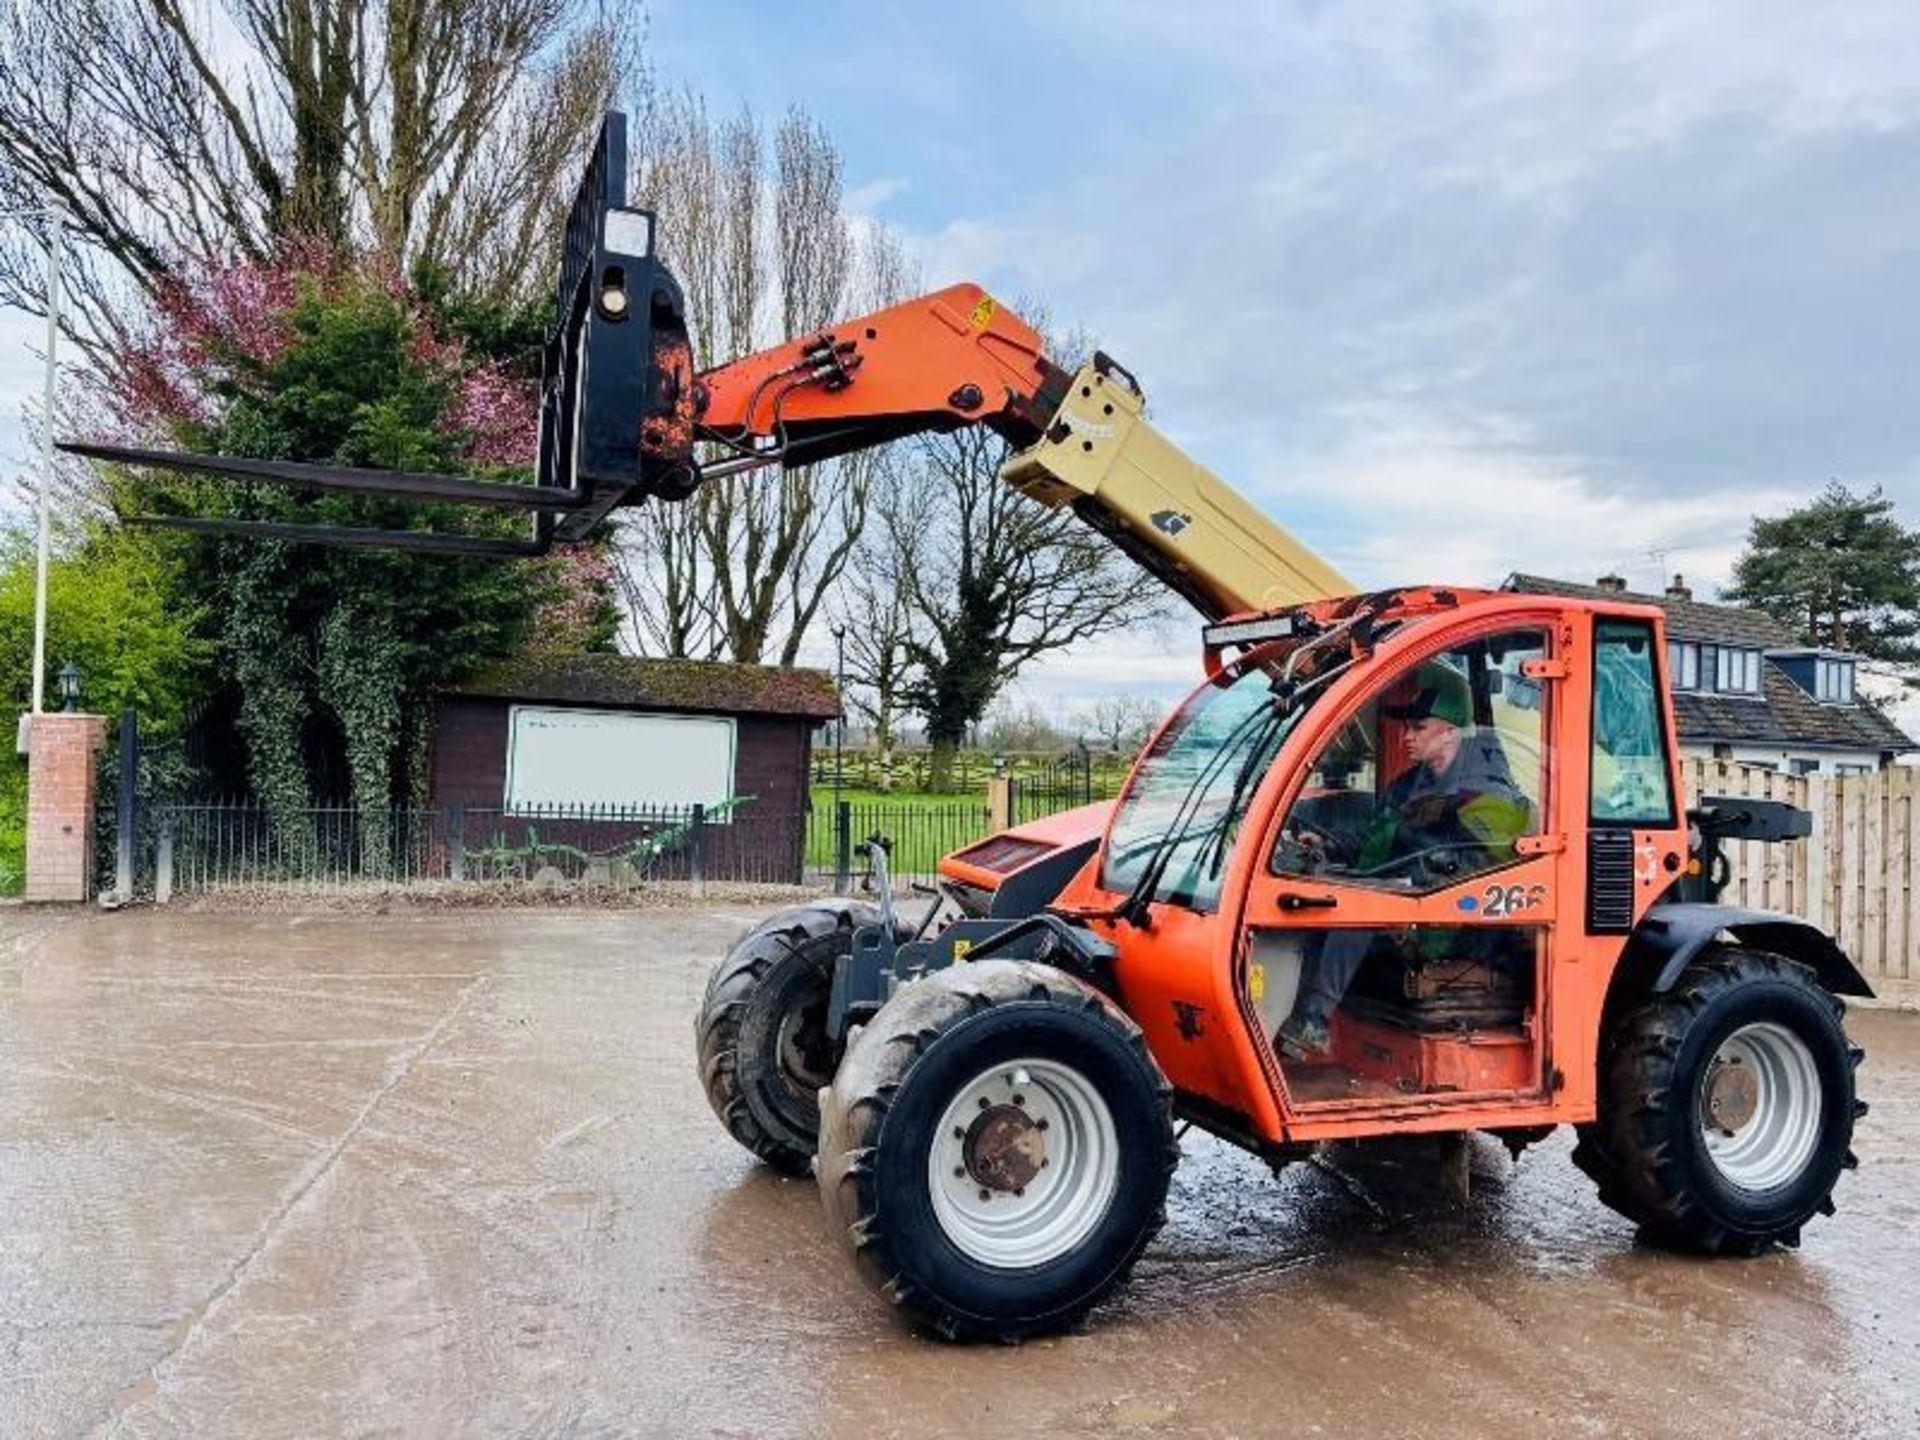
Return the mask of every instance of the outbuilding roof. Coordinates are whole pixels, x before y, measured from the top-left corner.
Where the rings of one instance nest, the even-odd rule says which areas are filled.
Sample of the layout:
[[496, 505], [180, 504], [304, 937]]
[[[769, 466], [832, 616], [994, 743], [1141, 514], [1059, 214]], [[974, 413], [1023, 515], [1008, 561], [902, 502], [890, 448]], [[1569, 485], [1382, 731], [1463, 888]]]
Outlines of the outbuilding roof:
[[447, 693], [507, 700], [730, 714], [767, 714], [828, 721], [840, 713], [838, 698], [831, 676], [820, 670], [590, 653], [524, 655], [493, 663]]

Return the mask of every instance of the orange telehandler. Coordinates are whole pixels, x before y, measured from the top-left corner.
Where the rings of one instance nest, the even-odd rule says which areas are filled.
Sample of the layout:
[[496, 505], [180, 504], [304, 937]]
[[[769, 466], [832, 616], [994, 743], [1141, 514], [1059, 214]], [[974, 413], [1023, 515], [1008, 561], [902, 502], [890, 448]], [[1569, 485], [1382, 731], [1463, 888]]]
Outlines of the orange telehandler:
[[1141, 753], [1119, 799], [997, 834], [943, 860], [936, 902], [917, 925], [896, 913], [876, 842], [877, 904], [832, 899], [781, 912], [747, 935], [714, 969], [695, 1023], [701, 1082], [728, 1131], [771, 1165], [817, 1176], [831, 1227], [887, 1299], [944, 1336], [1010, 1340], [1067, 1326], [1122, 1281], [1162, 1222], [1180, 1119], [1279, 1163], [1325, 1142], [1487, 1130], [1517, 1150], [1566, 1124], [1603, 1200], [1662, 1244], [1723, 1255], [1796, 1244], [1848, 1165], [1859, 1103], [1840, 997], [1870, 990], [1832, 939], [1797, 918], [1713, 903], [1719, 843], [1805, 835], [1805, 815], [1764, 801], [1683, 802], [1660, 610], [1647, 605], [1419, 584], [1361, 595], [1157, 433], [1131, 375], [1104, 355], [1072, 374], [1046, 360], [1035, 332], [976, 286], [956, 286], [696, 375], [678, 289], [654, 252], [652, 216], [624, 206], [623, 130], [612, 116], [574, 208], [546, 369], [540, 482], [525, 486], [77, 446], [118, 460], [233, 473], [306, 487], [525, 508], [535, 519], [526, 542], [167, 518], [165, 524], [339, 543], [520, 554], [584, 534], [617, 504], [681, 499], [716, 474], [811, 461], [918, 432], [985, 423], [1011, 444], [1003, 478], [1043, 504], [1068, 505], [1201, 610], [1204, 679]]

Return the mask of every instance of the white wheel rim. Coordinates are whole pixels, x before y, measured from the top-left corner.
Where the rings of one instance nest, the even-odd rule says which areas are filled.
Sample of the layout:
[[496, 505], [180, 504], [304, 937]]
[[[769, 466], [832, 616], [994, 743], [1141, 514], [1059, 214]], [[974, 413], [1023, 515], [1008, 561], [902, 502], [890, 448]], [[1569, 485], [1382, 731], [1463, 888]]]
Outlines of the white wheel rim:
[[982, 1072], [957, 1091], [943, 1113], [928, 1154], [928, 1179], [934, 1214], [945, 1235], [962, 1253], [982, 1264], [1001, 1269], [1030, 1269], [1060, 1258], [1081, 1245], [1105, 1217], [1119, 1186], [1120, 1150], [1111, 1110], [1091, 1082], [1074, 1068], [1048, 1059], [1015, 1060]]
[[1813, 1053], [1799, 1036], [1778, 1023], [1760, 1022], [1741, 1027], [1723, 1041], [1702, 1077], [1698, 1108], [1707, 1156], [1724, 1179], [1746, 1191], [1769, 1191], [1791, 1183], [1803, 1172], [1818, 1145], [1824, 1093]]

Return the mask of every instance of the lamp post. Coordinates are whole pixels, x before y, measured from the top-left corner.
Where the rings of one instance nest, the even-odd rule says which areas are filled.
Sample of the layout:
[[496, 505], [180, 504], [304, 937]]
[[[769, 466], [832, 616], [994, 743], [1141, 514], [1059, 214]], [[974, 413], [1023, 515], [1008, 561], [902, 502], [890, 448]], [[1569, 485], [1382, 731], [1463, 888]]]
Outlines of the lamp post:
[[836, 642], [836, 682], [839, 712], [835, 728], [835, 756], [834, 789], [836, 808], [841, 800], [844, 786], [843, 754], [846, 713], [845, 682], [845, 626], [834, 626], [833, 631]]
[[50, 549], [50, 499], [54, 467], [54, 431], [57, 382], [57, 347], [62, 281], [62, 256], [66, 215], [58, 204], [1, 212], [7, 218], [43, 217], [47, 224], [47, 337], [45, 361], [41, 476], [37, 499], [37, 544], [32, 688], [32, 713], [41, 713], [44, 707], [47, 583]]
[[81, 673], [78, 666], [70, 660], [57, 673], [64, 713], [77, 713], [81, 692]]

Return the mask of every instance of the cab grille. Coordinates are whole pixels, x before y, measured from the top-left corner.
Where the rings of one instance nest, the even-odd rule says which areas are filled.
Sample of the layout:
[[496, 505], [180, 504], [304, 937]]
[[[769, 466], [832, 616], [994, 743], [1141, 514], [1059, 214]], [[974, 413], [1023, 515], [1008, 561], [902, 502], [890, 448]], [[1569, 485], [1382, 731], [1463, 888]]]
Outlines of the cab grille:
[[1635, 896], [1634, 856], [1634, 834], [1628, 830], [1594, 829], [1589, 832], [1588, 849], [1587, 931], [1593, 934], [1625, 934], [1632, 928]]

